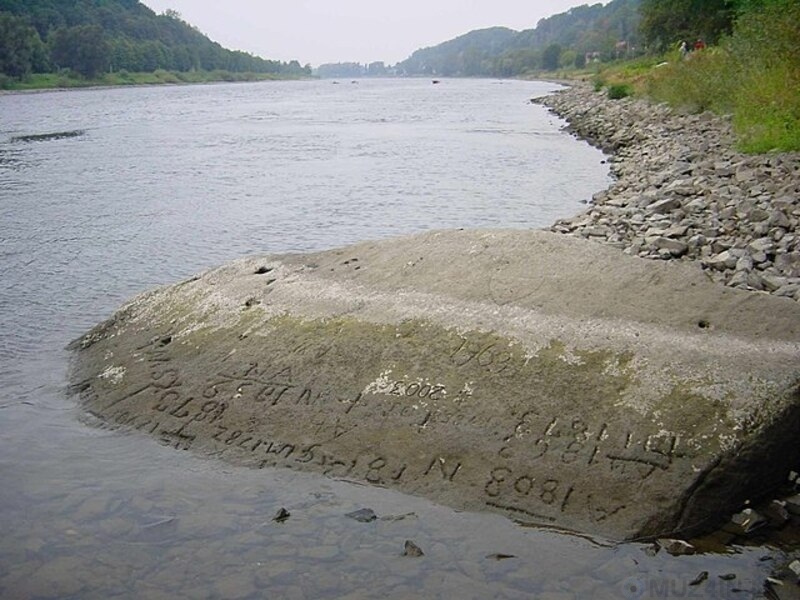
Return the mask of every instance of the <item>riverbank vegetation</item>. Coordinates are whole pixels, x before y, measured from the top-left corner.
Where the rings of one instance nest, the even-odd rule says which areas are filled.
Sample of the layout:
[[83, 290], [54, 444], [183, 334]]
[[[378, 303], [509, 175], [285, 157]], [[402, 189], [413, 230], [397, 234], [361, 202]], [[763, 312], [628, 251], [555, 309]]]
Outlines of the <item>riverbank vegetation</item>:
[[743, 151], [754, 153], [771, 151], [800, 151], [800, 58], [797, 53], [800, 46], [800, 4], [795, 0], [752, 0], [740, 2], [731, 22], [730, 32], [722, 31], [717, 44], [703, 49], [682, 54], [677, 44], [664, 54], [610, 66], [600, 71], [595, 79], [598, 86], [605, 85], [617, 95], [622, 87], [628, 92], [646, 96], [687, 112], [710, 111], [731, 116]]
[[302, 66], [296, 61], [284, 62], [264, 59], [244, 52], [226, 49], [187, 23], [174, 10], [158, 15], [137, 0], [0, 0], [0, 88], [13, 89], [142, 83], [174, 83], [219, 80], [229, 81], [310, 76], [310, 65]]
[[91, 79], [72, 72], [33, 74], [23, 80], [11, 81], [0, 74], [0, 89], [19, 91], [84, 88], [113, 86], [158, 85], [168, 85], [231, 82], [248, 82], [291, 79], [291, 76], [266, 73], [240, 72], [232, 72], [223, 70], [182, 72], [159, 69], [152, 72], [137, 72], [131, 73], [125, 70], [113, 73], [99, 74]]

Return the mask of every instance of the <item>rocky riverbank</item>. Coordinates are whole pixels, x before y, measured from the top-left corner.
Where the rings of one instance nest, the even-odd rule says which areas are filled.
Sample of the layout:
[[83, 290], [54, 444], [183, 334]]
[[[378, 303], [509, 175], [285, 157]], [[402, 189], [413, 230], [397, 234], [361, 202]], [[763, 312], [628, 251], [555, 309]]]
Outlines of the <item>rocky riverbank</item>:
[[800, 156], [793, 154], [745, 155], [737, 151], [730, 121], [710, 114], [682, 115], [665, 106], [630, 98], [615, 101], [581, 83], [544, 98], [534, 99], [568, 121], [570, 131], [609, 152], [614, 184], [591, 199], [588, 209], [575, 217], [556, 222], [551, 229], [556, 232], [596, 240], [622, 249], [626, 254], [660, 260], [698, 261], [710, 278], [728, 286], [800, 300]]

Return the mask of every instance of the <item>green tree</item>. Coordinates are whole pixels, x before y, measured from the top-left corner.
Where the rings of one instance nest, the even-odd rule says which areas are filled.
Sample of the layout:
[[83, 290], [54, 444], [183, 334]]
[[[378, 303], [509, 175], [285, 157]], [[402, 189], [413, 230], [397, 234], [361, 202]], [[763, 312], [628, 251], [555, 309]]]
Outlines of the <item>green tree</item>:
[[59, 68], [69, 68], [88, 78], [93, 77], [109, 68], [112, 56], [112, 50], [102, 28], [97, 25], [80, 25], [75, 27], [55, 29], [50, 35], [51, 62]]
[[24, 19], [7, 14], [0, 13], [0, 73], [13, 77], [21, 78], [27, 76], [33, 71], [43, 70], [46, 66], [44, 46], [35, 28], [29, 25]]
[[560, 44], [550, 44], [544, 51], [542, 55], [542, 65], [543, 69], [551, 71], [558, 70], [560, 58], [562, 51]]
[[578, 52], [570, 49], [562, 51], [559, 60], [559, 67], [566, 68], [574, 66], [577, 59]]
[[[266, 60], [246, 53], [231, 51], [214, 42], [183, 20], [177, 11], [168, 10], [162, 15], [158, 15], [138, 0], [0, 0], [0, 14], [7, 13], [34, 27], [38, 32], [40, 41], [47, 40], [48, 44], [34, 59], [32, 69], [36, 71], [48, 67], [49, 57], [53, 58], [53, 68], [71, 68], [85, 75], [91, 76], [106, 69], [136, 71], [162, 68], [185, 71], [202, 69], [211, 70], [222, 69], [271, 73], [295, 70], [306, 74], [305, 67], [283, 65], [277, 61]], [[4, 30], [0, 44], [9, 47], [16, 38]], [[99, 35], [97, 29], [79, 29], [82, 27], [100, 27], [103, 35]], [[22, 57], [21, 51], [13, 51], [14, 60]], [[20, 67], [11, 67], [16, 71], [20, 71]]]
[[655, 49], [663, 49], [681, 40], [692, 41], [701, 37], [708, 43], [716, 43], [721, 36], [731, 32], [736, 12], [734, 4], [729, 0], [642, 0], [640, 9], [642, 18], [641, 26], [645, 39]]

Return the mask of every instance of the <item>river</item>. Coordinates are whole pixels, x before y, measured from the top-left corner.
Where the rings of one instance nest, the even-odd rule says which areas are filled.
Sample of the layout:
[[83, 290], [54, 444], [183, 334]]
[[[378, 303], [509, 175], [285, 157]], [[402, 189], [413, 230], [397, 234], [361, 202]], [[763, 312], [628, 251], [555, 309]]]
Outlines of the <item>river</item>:
[[[366, 80], [289, 82], [93, 90], [0, 95], [0, 599], [217, 598], [221, 599], [290, 598], [576, 598], [759, 597], [773, 554], [765, 548], [737, 548], [735, 553], [674, 558], [662, 552], [652, 557], [646, 544], [615, 544], [544, 529], [525, 528], [497, 515], [464, 513], [391, 491], [291, 471], [243, 469], [168, 448], [141, 434], [105, 430], [89, 425], [67, 390], [68, 344], [137, 293], [182, 279], [245, 254], [319, 250], [359, 241], [441, 228], [542, 227], [581, 210], [581, 203], [610, 182], [603, 154], [561, 131], [562, 123], [528, 100], [557, 86], [538, 82], [473, 80]], [[346, 515], [363, 507], [374, 510], [380, 519], [364, 524]], [[405, 540], [413, 540], [425, 553], [421, 558], [402, 557]], [[711, 576], [701, 587], [688, 585], [704, 569]], [[281, 507], [292, 515], [280, 524], [272, 519]]]

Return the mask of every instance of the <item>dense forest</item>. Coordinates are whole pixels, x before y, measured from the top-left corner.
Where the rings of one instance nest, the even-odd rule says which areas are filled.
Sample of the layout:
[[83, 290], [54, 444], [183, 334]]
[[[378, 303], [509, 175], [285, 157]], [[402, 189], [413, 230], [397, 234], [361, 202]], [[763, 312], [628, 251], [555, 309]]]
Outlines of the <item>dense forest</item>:
[[539, 21], [535, 28], [517, 32], [506, 28], [498, 27], [474, 31], [433, 47], [418, 50], [395, 67], [397, 74], [414, 75], [466, 76], [490, 76], [507, 77], [574, 67], [583, 68], [590, 62], [602, 63], [662, 52], [678, 45], [681, 40], [692, 41], [701, 38], [708, 44], [713, 44], [732, 33], [737, 16], [771, 5], [771, 0], [613, 0], [607, 4], [582, 5]]
[[587, 61], [605, 61], [637, 55], [646, 51], [641, 29], [640, 0], [613, 0], [607, 4], [583, 5], [539, 21], [535, 28], [519, 32], [500, 27], [474, 31], [434, 47], [419, 50], [396, 66], [398, 73], [411, 75], [474, 76], [495, 76], [506, 77], [570, 66], [584, 67]]
[[150, 72], [160, 69], [179, 72], [198, 71], [217, 71], [262, 73], [290, 75], [310, 75], [310, 66], [303, 67], [296, 60], [288, 63], [263, 59], [244, 52], [227, 50], [181, 19], [180, 15], [172, 10], [160, 16], [137, 0], [0, 0], [0, 73], [12, 78], [24, 78], [30, 74], [68, 70], [90, 79], [102, 73], [119, 71]]

